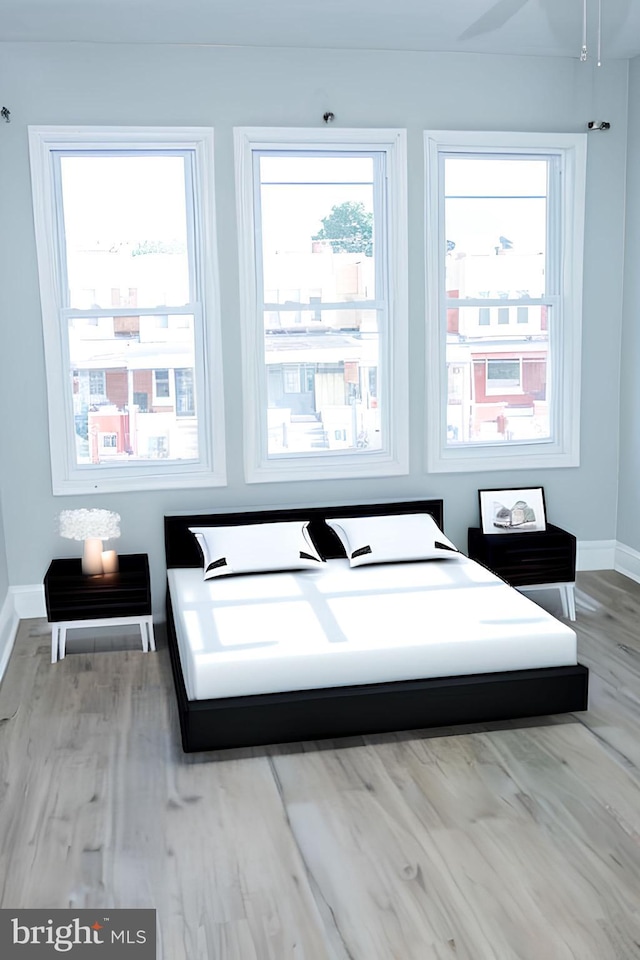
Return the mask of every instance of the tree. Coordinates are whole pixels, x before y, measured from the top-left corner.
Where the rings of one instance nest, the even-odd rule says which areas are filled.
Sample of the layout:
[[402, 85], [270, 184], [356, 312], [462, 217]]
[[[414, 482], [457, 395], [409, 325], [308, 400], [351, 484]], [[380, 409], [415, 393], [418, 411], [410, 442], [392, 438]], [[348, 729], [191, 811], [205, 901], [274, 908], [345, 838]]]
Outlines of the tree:
[[333, 207], [330, 213], [325, 217], [321, 219], [322, 229], [312, 239], [318, 241], [329, 241], [334, 252], [361, 252], [368, 256], [372, 256], [373, 246], [373, 213], [366, 211], [363, 202], [346, 201]]

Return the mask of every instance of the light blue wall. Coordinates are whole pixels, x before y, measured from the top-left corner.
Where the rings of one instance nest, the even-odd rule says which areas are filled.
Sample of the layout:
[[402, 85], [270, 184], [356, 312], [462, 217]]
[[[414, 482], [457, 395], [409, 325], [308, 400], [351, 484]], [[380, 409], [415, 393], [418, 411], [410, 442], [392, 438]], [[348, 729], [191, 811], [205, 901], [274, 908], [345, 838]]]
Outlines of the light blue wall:
[[[58, 539], [55, 520], [60, 509], [88, 504], [81, 498], [54, 498], [51, 493], [44, 366], [27, 147], [27, 124], [211, 124], [216, 130], [216, 177], [221, 266], [229, 483], [226, 489], [103, 496], [88, 503], [118, 510], [122, 515], [121, 551], [149, 551], [157, 604], [163, 593], [162, 517], [165, 512], [281, 504], [299, 504], [426, 496], [444, 496], [447, 534], [464, 548], [467, 526], [476, 523], [478, 487], [544, 485], [550, 520], [565, 526], [585, 541], [615, 537], [619, 408], [618, 383], [622, 304], [622, 276], [628, 63], [606, 62], [600, 70], [573, 60], [471, 55], [129, 45], [1, 44], [0, 91], [12, 114], [10, 125], [0, 124], [0, 160], [3, 210], [0, 222], [0, 363], [12, 403], [3, 403], [6, 438], [2, 482], [9, 571], [12, 584], [40, 583], [51, 557], [73, 553], [76, 545]], [[232, 134], [233, 125], [322, 126], [322, 113], [333, 110], [337, 126], [400, 126], [408, 129], [410, 210], [411, 472], [406, 478], [248, 485], [243, 481], [237, 255]], [[424, 274], [422, 130], [426, 128], [583, 132], [589, 119], [609, 120], [611, 131], [589, 135], [585, 258], [581, 467], [573, 469], [428, 476], [424, 469]]]
[[2, 608], [7, 596], [9, 585], [9, 578], [5, 544], [4, 528], [2, 516], [2, 501], [0, 497], [0, 611]]
[[639, 422], [640, 400], [640, 268], [640, 170], [638, 162], [640, 147], [640, 57], [630, 63], [629, 90], [629, 118], [624, 295], [621, 378], [620, 455], [617, 538], [621, 543], [640, 551], [640, 428]]

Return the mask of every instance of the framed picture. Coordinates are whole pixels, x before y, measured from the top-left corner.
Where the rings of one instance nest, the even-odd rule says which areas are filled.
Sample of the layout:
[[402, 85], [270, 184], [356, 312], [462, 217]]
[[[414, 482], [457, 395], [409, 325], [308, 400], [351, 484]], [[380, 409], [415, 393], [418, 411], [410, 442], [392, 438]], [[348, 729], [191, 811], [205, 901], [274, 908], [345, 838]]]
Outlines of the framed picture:
[[483, 534], [502, 534], [544, 531], [546, 527], [544, 492], [542, 487], [527, 488], [523, 488], [479, 490], [480, 519]]

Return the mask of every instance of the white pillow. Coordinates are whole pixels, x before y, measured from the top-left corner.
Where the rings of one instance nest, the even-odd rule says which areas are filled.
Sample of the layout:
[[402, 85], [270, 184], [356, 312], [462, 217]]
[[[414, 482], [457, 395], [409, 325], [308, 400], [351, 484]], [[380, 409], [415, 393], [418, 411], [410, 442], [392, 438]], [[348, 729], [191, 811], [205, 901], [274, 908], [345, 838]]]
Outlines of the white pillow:
[[446, 559], [459, 556], [457, 549], [444, 535], [430, 514], [404, 514], [379, 516], [327, 519], [327, 523], [340, 539], [352, 567], [368, 564], [429, 559]]
[[231, 526], [189, 528], [196, 538], [204, 557], [204, 580], [232, 574], [317, 567], [324, 562], [318, 553], [308, 533], [308, 522], [280, 522]]

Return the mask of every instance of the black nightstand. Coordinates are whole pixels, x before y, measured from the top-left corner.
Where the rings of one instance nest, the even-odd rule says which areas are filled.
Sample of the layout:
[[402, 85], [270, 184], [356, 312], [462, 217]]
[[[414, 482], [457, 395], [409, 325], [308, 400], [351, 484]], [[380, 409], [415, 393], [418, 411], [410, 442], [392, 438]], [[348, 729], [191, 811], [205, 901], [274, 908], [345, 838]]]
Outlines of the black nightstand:
[[546, 530], [522, 533], [484, 534], [480, 528], [468, 528], [468, 555], [498, 575], [508, 583], [525, 591], [554, 588], [560, 589], [564, 617], [575, 620], [575, 598], [576, 540], [575, 536], [549, 523]]
[[119, 555], [119, 572], [89, 576], [82, 574], [80, 558], [53, 560], [45, 576], [44, 583], [47, 617], [52, 627], [51, 663], [64, 658], [66, 647], [66, 630], [73, 628], [135, 624], [139, 626], [143, 652], [155, 651], [148, 558], [146, 554]]

